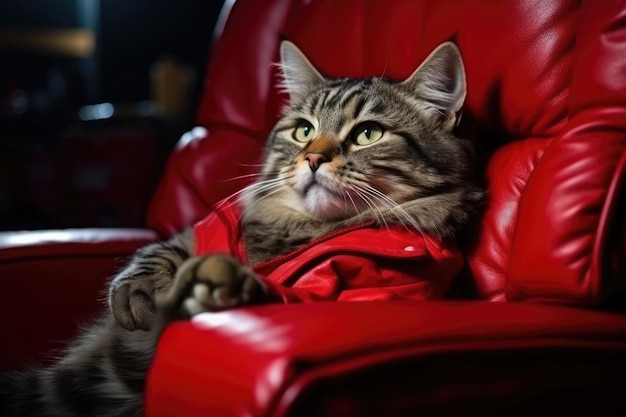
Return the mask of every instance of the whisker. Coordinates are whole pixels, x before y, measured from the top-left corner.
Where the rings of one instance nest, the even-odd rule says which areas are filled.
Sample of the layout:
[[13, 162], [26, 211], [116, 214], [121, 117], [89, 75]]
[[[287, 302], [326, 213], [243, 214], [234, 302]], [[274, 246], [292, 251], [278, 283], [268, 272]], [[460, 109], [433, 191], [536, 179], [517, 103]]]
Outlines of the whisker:
[[387, 68], [388, 64], [388, 58], [385, 62], [385, 65], [381, 74], [378, 78], [379, 80], [383, 80], [386, 73]]
[[408, 228], [402, 218], [406, 219], [408, 222], [414, 229], [419, 230], [419, 226], [415, 219], [406, 212], [402, 206], [386, 195], [379, 190], [368, 184], [364, 187], [364, 191], [379, 201], [392, 212], [396, 212], [397, 220], [406, 228]]
[[[242, 179], [258, 177], [267, 176], [275, 176], [280, 174], [282, 170], [278, 169], [276, 170], [269, 171], [259, 170], [258, 172], [241, 175], [230, 178], [223, 180], [224, 181], [232, 181]], [[263, 168], [264, 166], [263, 165], [259, 165], [259, 167]]]
[[240, 163], [236, 163], [240, 166], [247, 167], [264, 167], [264, 164], [249, 164], [238, 162]]
[[277, 178], [275, 179], [266, 180], [254, 183], [248, 186], [241, 190], [238, 194], [242, 194], [245, 193], [251, 196], [262, 193], [267, 190], [272, 188], [278, 185], [283, 185], [282, 183], [286, 182], [288, 178]]
[[[355, 213], [359, 213], [359, 210], [354, 200], [351, 195], [348, 191], [345, 191], [344, 194], [347, 195], [351, 202], [351, 203], [355, 210]], [[346, 201], [345, 195], [344, 197], [344, 201]]]
[[243, 179], [250, 178], [259, 177], [263, 175], [263, 173], [251, 173], [253, 174], [249, 174], [237, 176], [230, 178], [222, 180], [224, 182], [234, 181]]
[[378, 222], [384, 224], [385, 228], [389, 229], [388, 225], [385, 219], [383, 214], [377, 206], [363, 191], [360, 187], [355, 187], [354, 184], [351, 188], [357, 195], [370, 209]]
[[273, 183], [283, 181], [283, 179], [278, 178], [266, 180], [256, 182], [246, 186], [225, 198], [217, 203], [215, 207], [223, 207], [227, 204], [230, 205], [242, 202], [241, 201], [242, 194], [249, 192], [252, 193], [256, 193], [263, 192], [265, 187], [269, 187]]
[[[252, 200], [250, 205], [246, 207], [240, 215], [240, 218], [243, 218], [247, 212], [251, 209], [257, 204], [266, 198], [280, 191], [284, 190], [286, 182], [288, 178], [284, 178], [286, 179], [281, 179], [281, 181], [273, 184], [268, 184], [261, 190], [254, 190], [254, 193], [257, 194], [261, 192], [266, 193], [262, 197]], [[269, 190], [273, 190], [269, 192]]]

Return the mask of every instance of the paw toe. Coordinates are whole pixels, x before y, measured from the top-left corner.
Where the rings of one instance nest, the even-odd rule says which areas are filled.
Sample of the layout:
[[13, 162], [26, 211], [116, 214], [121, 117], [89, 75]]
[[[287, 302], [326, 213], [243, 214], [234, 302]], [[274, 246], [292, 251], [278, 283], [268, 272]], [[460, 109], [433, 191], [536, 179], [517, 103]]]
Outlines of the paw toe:
[[181, 308], [190, 316], [202, 313], [206, 311], [206, 308], [196, 299], [192, 297], [188, 297], [182, 302]]
[[206, 305], [210, 304], [211, 297], [210, 288], [207, 284], [202, 282], [198, 282], [193, 285], [192, 292], [192, 296], [202, 304]]

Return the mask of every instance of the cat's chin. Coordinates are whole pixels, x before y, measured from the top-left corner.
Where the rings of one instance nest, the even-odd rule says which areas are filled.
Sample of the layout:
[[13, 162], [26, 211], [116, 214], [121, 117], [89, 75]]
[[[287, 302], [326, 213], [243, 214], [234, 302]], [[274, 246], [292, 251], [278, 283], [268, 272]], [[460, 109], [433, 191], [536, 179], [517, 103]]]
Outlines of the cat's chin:
[[356, 213], [355, 209], [348, 198], [340, 196], [318, 185], [309, 189], [303, 197], [303, 205], [307, 213], [318, 220], [325, 221], [336, 221], [345, 219], [354, 216]]

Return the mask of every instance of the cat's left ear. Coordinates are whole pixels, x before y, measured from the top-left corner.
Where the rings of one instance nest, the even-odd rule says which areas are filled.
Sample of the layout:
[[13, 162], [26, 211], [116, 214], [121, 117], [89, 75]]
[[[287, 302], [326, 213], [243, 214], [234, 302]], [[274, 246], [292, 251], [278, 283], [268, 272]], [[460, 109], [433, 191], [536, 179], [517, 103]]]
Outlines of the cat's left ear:
[[283, 86], [289, 94], [291, 103], [301, 100], [304, 96], [314, 85], [324, 81], [323, 77], [300, 50], [291, 41], [282, 41], [280, 47], [281, 63], [281, 67], [283, 75]]
[[408, 86], [418, 98], [428, 103], [436, 113], [440, 113], [443, 127], [450, 130], [457, 125], [460, 118], [461, 111], [466, 94], [466, 81], [464, 67], [460, 53], [455, 44], [451, 42], [444, 42], [433, 51], [415, 71], [412, 75], [407, 78], [402, 84]]

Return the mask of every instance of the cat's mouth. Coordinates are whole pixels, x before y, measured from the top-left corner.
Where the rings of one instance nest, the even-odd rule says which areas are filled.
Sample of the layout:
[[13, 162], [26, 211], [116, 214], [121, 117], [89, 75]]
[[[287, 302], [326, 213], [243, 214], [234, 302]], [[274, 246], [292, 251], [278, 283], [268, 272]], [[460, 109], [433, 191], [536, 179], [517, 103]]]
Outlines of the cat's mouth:
[[305, 187], [303, 193], [305, 196], [312, 192], [317, 192], [322, 191], [330, 194], [336, 197], [341, 197], [343, 194], [332, 188], [325, 185], [319, 181], [317, 181], [314, 176], [309, 183]]
[[347, 192], [342, 185], [338, 181], [334, 179], [332, 174], [316, 172], [306, 178], [304, 187], [302, 189], [302, 193], [305, 197], [311, 193], [326, 193], [329, 198], [339, 198], [343, 199], [346, 198]]
[[288, 184], [295, 193], [297, 200], [293, 200], [293, 207], [302, 212], [320, 221], [333, 221], [342, 220], [356, 215], [358, 211], [357, 206], [359, 205], [356, 198], [352, 196], [347, 185], [343, 183], [341, 177], [336, 173], [337, 168], [325, 163], [318, 169], [312, 170], [309, 165], [303, 160], [296, 165]]

